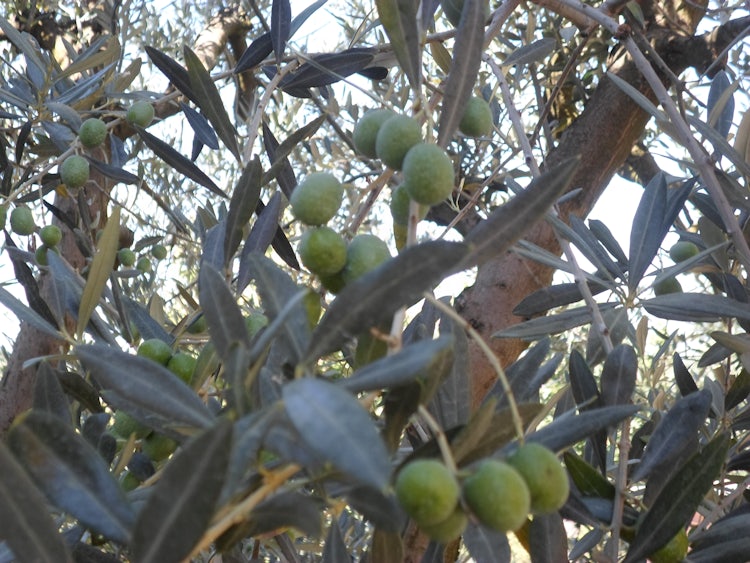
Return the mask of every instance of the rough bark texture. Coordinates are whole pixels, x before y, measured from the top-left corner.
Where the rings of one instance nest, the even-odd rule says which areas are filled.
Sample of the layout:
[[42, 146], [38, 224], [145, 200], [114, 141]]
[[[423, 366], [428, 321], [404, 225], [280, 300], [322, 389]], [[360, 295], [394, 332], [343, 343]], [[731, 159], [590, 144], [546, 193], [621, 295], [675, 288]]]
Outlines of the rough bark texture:
[[[623, 165], [641, 136], [650, 117], [609, 79], [604, 76], [581, 116], [566, 130], [559, 144], [547, 157], [544, 165], [551, 166], [575, 155], [581, 155], [582, 160], [571, 186], [583, 190], [579, 196], [565, 204], [561, 211], [562, 218], [574, 215], [585, 218], [614, 175]], [[527, 295], [550, 284], [554, 270], [509, 252], [480, 267], [475, 284], [463, 292], [457, 301], [457, 309], [475, 327], [504, 365], [512, 363], [528, 344], [518, 340], [492, 339], [493, 333], [524, 320], [512, 314], [514, 307]], [[678, 75], [689, 66], [706, 68], [711, 52], [718, 52], [711, 45], [711, 36], [694, 38], [685, 33], [694, 30], [698, 20], [693, 10], [676, 31], [656, 26], [651, 33], [656, 50], [674, 74]], [[473, 405], [477, 405], [496, 380], [496, 375], [485, 355], [473, 342], [470, 350]], [[653, 93], [630, 60], [622, 53], [610, 65], [609, 72], [620, 77], [654, 101]], [[553, 253], [559, 253], [560, 249], [554, 233], [545, 221], [532, 227], [525, 239]]]

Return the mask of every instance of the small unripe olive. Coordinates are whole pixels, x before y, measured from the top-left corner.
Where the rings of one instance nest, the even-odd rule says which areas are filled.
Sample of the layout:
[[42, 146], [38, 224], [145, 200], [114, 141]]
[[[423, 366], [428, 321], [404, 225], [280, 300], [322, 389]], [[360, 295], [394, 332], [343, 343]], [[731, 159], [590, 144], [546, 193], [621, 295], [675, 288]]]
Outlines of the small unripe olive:
[[158, 260], [162, 260], [166, 258], [168, 254], [167, 248], [161, 244], [156, 244], [151, 247], [151, 254], [154, 258]]
[[328, 276], [340, 272], [346, 264], [347, 246], [343, 238], [332, 229], [323, 226], [308, 230], [304, 235], [299, 246], [299, 253], [303, 264], [312, 272], [320, 276]]
[[376, 149], [377, 155], [385, 165], [396, 170], [401, 170], [405, 156], [412, 147], [422, 141], [421, 127], [415, 119], [405, 115], [395, 115], [383, 123], [379, 128], [376, 139]]
[[31, 210], [25, 206], [17, 206], [11, 211], [10, 220], [10, 226], [12, 231], [16, 234], [26, 236], [33, 234], [36, 228], [36, 225]]
[[90, 172], [89, 162], [83, 157], [78, 155], [71, 155], [64, 160], [59, 169], [60, 177], [63, 183], [70, 188], [79, 188], [86, 184], [89, 178]]
[[162, 365], [166, 366], [171, 358], [172, 356], [172, 350], [169, 344], [158, 338], [153, 338], [145, 340], [141, 343], [137, 350], [137, 355], [148, 358]]
[[95, 148], [102, 144], [106, 138], [107, 134], [107, 126], [100, 118], [89, 118], [84, 121], [79, 129], [79, 133], [78, 133], [81, 144], [87, 148]]
[[295, 187], [290, 198], [290, 202], [294, 216], [307, 225], [316, 226], [325, 224], [338, 212], [343, 200], [344, 189], [340, 182], [331, 174], [326, 172], [317, 172], [309, 175]]
[[46, 247], [53, 247], [60, 243], [62, 237], [62, 233], [60, 228], [55, 225], [46, 225], [40, 229], [39, 235], [42, 242]]
[[522, 476], [529, 490], [531, 497], [531, 512], [538, 514], [545, 514], [555, 512], [565, 504], [569, 494], [569, 483], [567, 474], [556, 455], [546, 447], [538, 443], [531, 442], [523, 445], [508, 459], [508, 463], [514, 467]]
[[152, 104], [146, 101], [137, 101], [129, 108], [126, 114], [126, 119], [129, 123], [137, 125], [141, 127], [147, 127], [152, 121], [154, 117], [154, 108]]
[[377, 158], [376, 145], [376, 140], [378, 132], [383, 123], [395, 115], [394, 112], [388, 109], [373, 109], [366, 112], [356, 123], [353, 133], [353, 141], [356, 148], [360, 153], [371, 158]]
[[485, 525], [501, 532], [515, 531], [521, 527], [526, 520], [530, 510], [530, 495], [529, 490], [522, 476], [511, 466], [507, 463], [492, 459], [483, 461], [474, 473], [465, 479], [462, 487], [463, 497], [467, 505], [478, 519]]
[[117, 256], [118, 259], [121, 264], [126, 267], [132, 267], [135, 263], [136, 259], [136, 255], [131, 249], [127, 248], [123, 248], [118, 251]]
[[421, 526], [427, 526], [437, 524], [447, 519], [454, 511], [458, 503], [460, 488], [453, 473], [440, 461], [432, 459], [417, 459], [406, 464], [400, 471], [396, 479], [395, 488], [397, 497], [407, 514]]

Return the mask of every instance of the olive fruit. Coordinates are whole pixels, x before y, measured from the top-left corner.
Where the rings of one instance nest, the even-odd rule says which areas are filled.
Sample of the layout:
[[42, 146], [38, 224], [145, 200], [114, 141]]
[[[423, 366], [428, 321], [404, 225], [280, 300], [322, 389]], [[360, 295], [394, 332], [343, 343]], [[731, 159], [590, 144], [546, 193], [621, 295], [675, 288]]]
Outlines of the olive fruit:
[[44, 246], [49, 247], [53, 247], [60, 243], [62, 237], [62, 233], [60, 228], [55, 225], [46, 225], [40, 229], [39, 236]]
[[35, 259], [38, 265], [43, 266], [48, 266], [48, 252], [54, 252], [60, 254], [56, 247], [41, 246], [36, 249], [35, 254]]
[[677, 563], [683, 561], [687, 554], [689, 543], [688, 537], [685, 529], [681, 529], [670, 541], [655, 552], [649, 555], [649, 560], [653, 563]]
[[459, 124], [459, 130], [466, 135], [472, 137], [481, 137], [489, 135], [492, 131], [493, 125], [492, 111], [489, 105], [483, 98], [477, 97], [472, 97], [467, 101], [463, 115]]
[[378, 132], [382, 124], [387, 120], [396, 115], [392, 110], [382, 109], [372, 109], [366, 112], [357, 122], [354, 128], [353, 135], [353, 141], [356, 149], [362, 154], [371, 158], [377, 158], [376, 145], [376, 140]]
[[376, 153], [383, 163], [396, 170], [401, 170], [405, 156], [412, 147], [422, 141], [421, 127], [415, 119], [405, 115], [396, 115], [385, 121], [380, 127], [376, 139]]
[[361, 234], [354, 237], [347, 247], [346, 265], [342, 271], [343, 282], [347, 284], [351, 282], [380, 265], [391, 257], [390, 251], [386, 243], [376, 236], [371, 234]]
[[136, 269], [140, 271], [145, 274], [152, 272], [153, 266], [151, 260], [147, 257], [144, 256], [137, 260]]
[[111, 431], [114, 435], [127, 440], [134, 433], [136, 438], [145, 438], [151, 431], [151, 429], [136, 420], [124, 411], [117, 411], [114, 416]]
[[[401, 184], [393, 190], [390, 203], [390, 210], [394, 223], [400, 225], [408, 226], [411, 199], [405, 185]], [[423, 220], [429, 210], [429, 206], [418, 205], [417, 219]]]
[[403, 178], [406, 189], [411, 198], [421, 204], [428, 205], [434, 205], [446, 199], [451, 195], [454, 185], [454, 173], [452, 161], [444, 149], [435, 144], [427, 143], [419, 143], [409, 150], [403, 162]]
[[192, 379], [196, 364], [196, 358], [184, 352], [177, 352], [170, 357], [166, 365], [169, 370], [180, 378], [185, 384], [190, 384]]
[[100, 118], [89, 118], [84, 121], [79, 129], [78, 135], [82, 145], [87, 148], [95, 148], [102, 144], [106, 138], [107, 134], [107, 126]]
[[531, 500], [529, 490], [522, 476], [509, 464], [501, 461], [489, 459], [482, 462], [474, 473], [465, 479], [462, 486], [463, 497], [467, 505], [481, 523], [493, 529], [503, 532], [514, 531], [520, 528], [525, 522], [529, 513]]
[[139, 346], [137, 350], [137, 355], [148, 358], [162, 365], [166, 366], [172, 356], [172, 348], [164, 341], [157, 338], [152, 338], [143, 341]]
[[126, 121], [131, 124], [137, 125], [141, 127], [146, 127], [151, 124], [154, 117], [154, 109], [152, 104], [146, 101], [137, 101], [129, 108], [126, 114]]
[[142, 451], [154, 462], [162, 461], [171, 455], [176, 449], [178, 445], [176, 441], [162, 434], [154, 433], [145, 438], [142, 444]]
[[544, 514], [556, 512], [565, 504], [569, 494], [569, 483], [567, 474], [556, 455], [551, 450], [540, 444], [531, 442], [523, 445], [508, 459], [508, 463], [520, 473], [526, 483], [530, 493], [531, 505], [531, 511], [536, 514]]
[[687, 260], [699, 253], [700, 249], [696, 244], [690, 241], [680, 240], [671, 247], [669, 251], [670, 258], [676, 263], [679, 263]]
[[153, 257], [158, 260], [162, 260], [166, 258], [168, 254], [167, 248], [161, 244], [156, 244], [151, 247], [150, 253]]
[[118, 259], [121, 264], [126, 267], [132, 267], [135, 263], [136, 259], [136, 255], [131, 249], [127, 248], [123, 248], [118, 251], [117, 256]]
[[679, 281], [674, 277], [669, 277], [655, 284], [653, 287], [654, 294], [658, 296], [673, 293], [681, 293], [683, 290], [681, 285]]
[[207, 325], [207, 321], [204, 315], [200, 315], [200, 316], [187, 326], [187, 332], [191, 334], [200, 334], [206, 331], [208, 327]]
[[457, 507], [451, 515], [443, 521], [430, 525], [421, 525], [420, 528], [429, 538], [442, 544], [446, 544], [456, 539], [462, 534], [468, 523], [468, 518], [461, 508]]
[[255, 336], [261, 329], [268, 325], [268, 318], [262, 313], [256, 311], [245, 317], [245, 323], [248, 334], [251, 338]]
[[25, 206], [18, 206], [11, 211], [10, 218], [10, 225], [11, 229], [15, 234], [25, 236], [30, 235], [36, 230], [36, 225], [31, 210]]
[[303, 264], [312, 272], [320, 276], [332, 275], [341, 271], [346, 264], [347, 246], [343, 238], [332, 229], [322, 226], [308, 230], [303, 236], [299, 248], [299, 253]]
[[343, 200], [344, 189], [340, 182], [331, 174], [326, 172], [317, 172], [309, 175], [295, 187], [290, 198], [293, 216], [307, 225], [316, 226], [325, 224], [338, 212]]
[[458, 503], [460, 489], [454, 474], [441, 462], [434, 459], [417, 459], [406, 464], [398, 474], [395, 485], [395, 489], [398, 500], [407, 513], [420, 527], [433, 525], [442, 522], [451, 516], [456, 508]]
[[70, 188], [80, 188], [89, 180], [90, 168], [88, 161], [84, 157], [77, 155], [71, 155], [64, 160], [59, 169], [60, 177], [63, 183]]

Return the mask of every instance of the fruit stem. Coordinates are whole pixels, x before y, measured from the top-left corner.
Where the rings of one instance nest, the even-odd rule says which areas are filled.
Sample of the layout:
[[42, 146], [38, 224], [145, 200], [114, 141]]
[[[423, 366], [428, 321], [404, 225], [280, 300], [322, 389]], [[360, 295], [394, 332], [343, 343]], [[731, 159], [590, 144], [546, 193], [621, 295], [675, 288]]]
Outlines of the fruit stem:
[[424, 405], [420, 404], [418, 408], [419, 415], [422, 417], [435, 436], [435, 438], [440, 449], [443, 460], [450, 471], [455, 475], [458, 470], [449, 444], [446, 436], [441, 426]]
[[428, 293], [425, 293], [423, 297], [437, 308], [445, 313], [449, 316], [463, 328], [469, 336], [480, 348], [485, 355], [495, 371], [499, 381], [507, 398], [516, 436], [520, 446], [524, 441], [524, 437], [523, 422], [509, 382], [503, 369], [497, 357], [490, 348], [479, 333], [462, 317], [450, 306], [436, 299]]

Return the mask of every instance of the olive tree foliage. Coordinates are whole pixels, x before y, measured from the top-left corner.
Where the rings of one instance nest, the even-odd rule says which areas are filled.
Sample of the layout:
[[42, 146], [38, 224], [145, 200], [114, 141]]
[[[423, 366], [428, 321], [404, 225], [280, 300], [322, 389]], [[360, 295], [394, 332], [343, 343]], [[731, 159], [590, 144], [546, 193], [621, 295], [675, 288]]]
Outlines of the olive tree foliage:
[[[747, 17], [734, 3], [616, 2], [593, 7], [570, 0], [530, 4], [469, 1], [449, 21], [450, 6], [432, 1], [297, 5], [279, 0], [245, 6], [175, 6], [172, 21], [139, 3], [88, 2], [85, 7], [15, 5], [0, 22], [4, 63], [0, 86], [2, 210], [30, 206], [39, 225], [57, 224], [64, 238], [53, 250], [6, 223], [4, 257], [11, 263], [18, 293], [0, 287], [0, 300], [21, 322], [0, 389], [0, 558], [24, 561], [177, 561], [222, 553], [242, 561], [263, 556], [294, 560], [454, 560], [467, 554], [479, 561], [510, 561], [507, 535], [485, 527], [472, 513], [463, 535], [446, 546], [428, 539], [406, 515], [392, 489], [400, 465], [415, 457], [440, 458], [460, 482], [487, 458], [505, 459], [524, 441], [539, 442], [561, 455], [571, 482], [571, 495], [559, 512], [530, 516], [517, 536], [533, 561], [645, 559], [687, 529], [691, 561], [745, 561], [750, 546], [744, 476], [748, 465], [747, 278], [750, 256], [743, 229], [748, 215], [750, 119], [739, 110], [747, 106]], [[351, 131], [366, 109], [384, 107], [416, 117], [426, 140], [444, 147], [453, 161], [455, 190], [449, 200], [431, 208], [423, 222], [414, 203], [406, 226], [391, 239], [387, 204], [402, 175], [355, 151]], [[298, 241], [304, 229], [285, 208], [300, 179], [316, 171], [329, 171], [346, 184], [345, 204], [330, 225], [347, 239], [369, 230], [388, 237], [394, 257], [335, 291], [298, 263]], [[616, 172], [643, 185], [627, 252], [605, 223], [584, 218]], [[469, 96], [482, 96], [492, 107], [493, 127], [489, 135], [472, 139], [457, 130]], [[73, 153], [88, 159], [91, 178], [81, 189], [63, 185], [58, 166]], [[144, 341], [166, 343], [172, 358], [192, 356], [188, 372], [134, 352]], [[105, 120], [109, 135], [101, 147], [83, 148], [76, 133], [89, 116]], [[431, 292], [447, 276], [476, 268], [473, 286], [437, 300]], [[157, 119], [148, 127], [127, 122], [126, 111], [137, 100], [152, 103]], [[321, 50], [304, 31], [323, 19], [322, 33], [336, 25], [342, 40]], [[662, 247], [669, 232], [696, 246], [673, 266]], [[652, 151], [675, 159], [669, 173], [660, 170]], [[663, 294], [675, 276], [693, 291]], [[127, 267], [123, 248], [150, 262]], [[551, 285], [553, 271], [569, 272], [571, 282]], [[703, 349], [682, 356], [681, 341]], [[421, 301], [416, 313], [405, 318], [404, 309]], [[572, 247], [592, 265], [581, 268]]]

